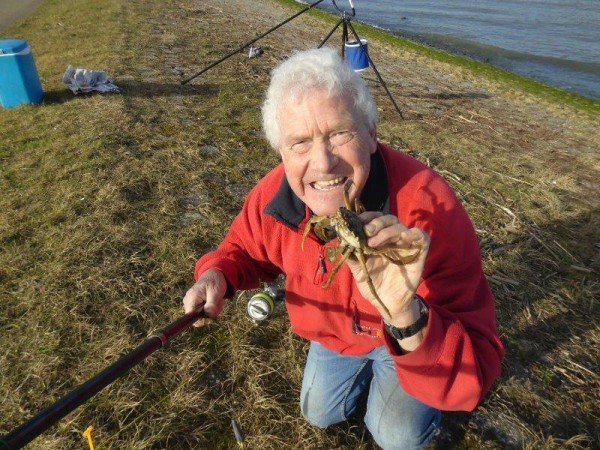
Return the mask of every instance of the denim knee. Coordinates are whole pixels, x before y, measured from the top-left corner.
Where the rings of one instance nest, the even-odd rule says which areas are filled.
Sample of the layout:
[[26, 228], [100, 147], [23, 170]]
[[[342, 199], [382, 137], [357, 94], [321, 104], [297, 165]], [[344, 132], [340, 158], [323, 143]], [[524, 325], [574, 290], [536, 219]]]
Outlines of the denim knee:
[[312, 415], [305, 413], [303, 410], [302, 413], [303, 417], [313, 426], [323, 429], [340, 422], [343, 421], [331, 416], [325, 415]]
[[439, 425], [441, 418], [441, 412], [435, 411], [431, 421], [424, 430], [419, 422], [408, 421], [404, 423], [399, 423], [392, 427], [385, 427], [372, 430], [367, 422], [367, 427], [376, 443], [384, 450], [407, 450], [420, 449], [428, 443], [438, 432]]
[[371, 377], [370, 364], [369, 360], [359, 357], [341, 355], [325, 348], [317, 343], [313, 342], [308, 354], [300, 396], [300, 406], [302, 414], [308, 422], [317, 427], [324, 428], [346, 420], [347, 416], [353, 412], [359, 395], [366, 388]]
[[301, 412], [304, 418], [313, 426], [324, 429], [331, 425], [344, 421], [345, 417], [341, 416], [337, 410], [324, 410], [322, 404], [316, 404], [310, 401], [308, 393], [300, 399]]

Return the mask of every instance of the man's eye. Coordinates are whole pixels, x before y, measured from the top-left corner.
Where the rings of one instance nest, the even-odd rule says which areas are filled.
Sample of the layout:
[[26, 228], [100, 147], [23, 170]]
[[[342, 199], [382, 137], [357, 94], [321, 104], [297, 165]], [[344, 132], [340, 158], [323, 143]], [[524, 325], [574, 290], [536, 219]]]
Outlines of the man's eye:
[[340, 131], [333, 133], [330, 137], [331, 142], [334, 146], [339, 145], [341, 145], [345, 144], [351, 140], [353, 136], [353, 133], [349, 131], [345, 130], [346, 131]]
[[294, 152], [299, 153], [303, 153], [309, 150], [310, 148], [310, 141], [306, 140], [302, 140], [304, 141], [298, 141], [291, 145], [291, 148]]

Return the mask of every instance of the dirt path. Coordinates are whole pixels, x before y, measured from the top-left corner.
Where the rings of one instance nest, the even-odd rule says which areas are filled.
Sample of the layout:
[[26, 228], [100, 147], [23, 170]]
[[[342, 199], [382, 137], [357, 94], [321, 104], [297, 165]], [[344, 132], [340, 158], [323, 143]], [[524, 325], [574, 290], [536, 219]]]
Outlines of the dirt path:
[[[44, 1], [42, 0], [3, 0], [0, 6], [0, 34], [7, 28], [15, 22], [28, 16]], [[9, 37], [7, 36], [3, 36], [2, 38]]]

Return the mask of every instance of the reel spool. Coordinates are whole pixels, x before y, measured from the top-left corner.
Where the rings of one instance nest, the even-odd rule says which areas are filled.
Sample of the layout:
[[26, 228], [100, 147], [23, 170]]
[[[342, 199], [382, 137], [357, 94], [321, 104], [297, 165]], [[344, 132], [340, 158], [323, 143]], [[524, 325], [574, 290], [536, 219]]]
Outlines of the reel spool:
[[247, 304], [247, 314], [252, 321], [256, 324], [258, 324], [266, 320], [273, 315], [277, 303], [283, 302], [285, 298], [285, 290], [272, 286], [268, 286], [263, 291], [256, 294], [251, 297]]

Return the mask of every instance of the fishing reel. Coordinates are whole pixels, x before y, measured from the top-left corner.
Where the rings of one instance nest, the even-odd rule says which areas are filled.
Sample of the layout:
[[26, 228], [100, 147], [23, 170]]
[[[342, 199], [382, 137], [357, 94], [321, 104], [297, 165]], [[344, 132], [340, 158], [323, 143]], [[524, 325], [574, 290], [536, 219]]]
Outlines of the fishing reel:
[[272, 316], [277, 305], [282, 303], [285, 299], [285, 290], [274, 285], [268, 285], [262, 292], [257, 293], [251, 297], [247, 304], [246, 312], [249, 318], [256, 324], [263, 322]]

